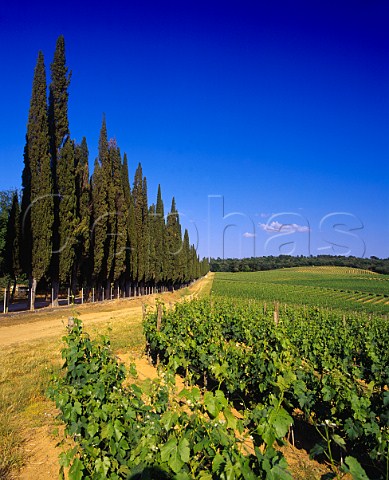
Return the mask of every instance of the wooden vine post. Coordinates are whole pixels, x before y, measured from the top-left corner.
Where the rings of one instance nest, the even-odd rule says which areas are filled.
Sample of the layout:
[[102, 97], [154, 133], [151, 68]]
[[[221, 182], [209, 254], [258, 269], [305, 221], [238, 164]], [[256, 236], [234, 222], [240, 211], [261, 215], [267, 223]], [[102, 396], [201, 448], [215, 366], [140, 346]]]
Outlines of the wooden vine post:
[[279, 320], [279, 302], [275, 302], [274, 309], [274, 322], [276, 326], [278, 326]]
[[69, 330], [73, 330], [72, 329], [74, 326], [74, 317], [68, 317], [68, 324], [67, 326]]
[[161, 330], [162, 312], [162, 304], [158, 304], [157, 311], [157, 323], [156, 328], [158, 332]]
[[[162, 317], [162, 304], [158, 304], [157, 311], [157, 318], [156, 329], [158, 333], [161, 329]], [[159, 353], [158, 352], [156, 359], [156, 363], [158, 366], [160, 361], [159, 354]]]

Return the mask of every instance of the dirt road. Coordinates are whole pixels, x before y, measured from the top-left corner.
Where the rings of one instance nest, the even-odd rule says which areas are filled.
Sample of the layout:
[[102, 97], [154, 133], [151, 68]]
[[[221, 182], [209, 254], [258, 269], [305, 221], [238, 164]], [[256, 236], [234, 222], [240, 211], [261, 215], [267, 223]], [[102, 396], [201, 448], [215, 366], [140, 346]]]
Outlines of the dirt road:
[[107, 323], [114, 315], [115, 319], [122, 317], [135, 316], [141, 319], [142, 309], [142, 304], [149, 306], [155, 305], [157, 298], [167, 303], [174, 303], [181, 300], [195, 297], [203, 290], [209, 288], [213, 278], [213, 274], [209, 274], [186, 289], [140, 297], [66, 307], [61, 307], [54, 310], [48, 309], [31, 313], [29, 312], [0, 317], [0, 348], [24, 342], [29, 342], [45, 338], [62, 336], [69, 317], [74, 316], [81, 319], [85, 327], [101, 323]]

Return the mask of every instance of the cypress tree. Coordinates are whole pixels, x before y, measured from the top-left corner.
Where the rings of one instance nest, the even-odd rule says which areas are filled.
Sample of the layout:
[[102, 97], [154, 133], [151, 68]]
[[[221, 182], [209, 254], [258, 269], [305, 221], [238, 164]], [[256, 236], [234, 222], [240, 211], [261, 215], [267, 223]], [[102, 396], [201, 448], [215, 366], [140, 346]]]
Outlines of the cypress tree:
[[29, 207], [31, 203], [31, 172], [28, 154], [27, 143], [27, 134], [26, 136], [26, 141], [24, 149], [24, 166], [22, 174], [22, 197], [21, 202], [20, 225], [20, 259], [22, 271], [28, 276], [31, 274], [31, 268], [32, 258], [31, 260], [32, 250], [31, 223], [31, 210]]
[[71, 75], [66, 65], [65, 46], [65, 41], [62, 34], [57, 40], [53, 61], [51, 65], [51, 83], [49, 89], [49, 117], [50, 139], [51, 150], [53, 165], [55, 167], [58, 155], [66, 140], [69, 136], [68, 105], [68, 100], [69, 96], [68, 91]]
[[[129, 272], [130, 282], [133, 284], [134, 288], [137, 281], [138, 262], [137, 253], [138, 247], [136, 231], [135, 212], [135, 204], [132, 194], [129, 209], [129, 222], [128, 227], [130, 247], [129, 254], [130, 252], [130, 268]], [[135, 291], [132, 292], [135, 293]]]
[[7, 252], [6, 246], [7, 230], [8, 221], [10, 213], [12, 207], [13, 199], [14, 192], [10, 191], [0, 191], [0, 277], [2, 277], [5, 273], [6, 268]]
[[173, 288], [178, 283], [180, 276], [180, 254], [182, 246], [181, 227], [179, 221], [179, 216], [177, 211], [174, 196], [172, 202], [171, 209], [168, 215], [166, 227], [166, 236], [167, 258], [167, 280]]
[[191, 280], [190, 269], [190, 247], [188, 230], [186, 229], [185, 229], [182, 246], [181, 255], [181, 265], [182, 271], [181, 273], [182, 277], [182, 281], [185, 285], [186, 284]]
[[134, 270], [134, 280], [137, 285], [144, 280], [145, 268], [143, 237], [143, 220], [144, 216], [143, 213], [143, 176], [141, 164], [139, 163], [135, 173], [133, 189], [132, 194], [133, 194], [134, 210], [134, 227], [136, 250], [132, 250]]
[[[67, 196], [74, 197], [75, 185], [70, 185], [70, 175], [73, 175], [74, 183], [74, 163], [68, 142], [69, 138], [68, 103], [68, 90], [71, 76], [66, 65], [64, 36], [60, 35], [57, 40], [54, 57], [51, 67], [51, 83], [49, 89], [49, 123], [51, 162], [54, 190], [54, 211], [53, 242], [55, 254], [52, 259], [51, 271], [54, 297], [53, 304], [58, 305], [59, 280], [67, 281], [73, 268], [74, 255], [72, 251], [74, 233], [70, 230], [75, 228], [74, 209], [74, 198], [65, 200]], [[64, 214], [64, 209], [71, 206], [71, 212]], [[62, 150], [66, 145], [66, 152], [62, 155]], [[66, 224], [69, 220], [70, 215], [70, 225]], [[68, 178], [62, 178], [63, 174]]]
[[165, 237], [166, 231], [165, 233], [166, 228], [164, 214], [164, 206], [162, 198], [161, 189], [159, 184], [158, 189], [156, 207], [155, 215], [154, 238], [155, 248], [154, 246], [155, 254], [155, 280], [157, 285], [162, 283], [165, 279], [167, 262], [165, 247], [166, 241]]
[[119, 284], [119, 281], [124, 273], [126, 268], [126, 251], [128, 231], [124, 189], [128, 187], [123, 184], [124, 176], [122, 171], [123, 167], [121, 161], [121, 157], [119, 148], [115, 146], [110, 149], [110, 153], [112, 168], [112, 177], [114, 193], [114, 200], [115, 214], [114, 218], [115, 222], [115, 230], [113, 238], [114, 242], [114, 252], [113, 273], [112, 277], [115, 284], [115, 290]]
[[126, 206], [129, 206], [131, 194], [131, 190], [129, 181], [128, 168], [128, 160], [127, 155], [125, 152], [123, 156], [123, 161], [121, 170], [122, 174], [122, 185], [123, 189], [124, 199]]
[[135, 221], [134, 204], [129, 181], [128, 170], [128, 161], [126, 153], [124, 153], [122, 169], [122, 180], [124, 199], [124, 206], [125, 224], [127, 229], [126, 252], [125, 266], [126, 265], [124, 281], [125, 281], [125, 290], [130, 294], [131, 285], [130, 285], [134, 278], [136, 273], [136, 261], [135, 257], [136, 249]]
[[28, 263], [25, 262], [25, 267], [30, 279], [30, 308], [34, 309], [37, 283], [47, 272], [50, 263], [52, 251], [52, 231], [54, 215], [52, 195], [53, 191], [50, 164], [50, 151], [46, 95], [47, 88], [45, 68], [43, 54], [39, 52], [34, 76], [28, 121], [24, 161], [25, 165], [23, 173], [22, 232], [24, 241], [23, 248], [29, 248], [30, 252], [24, 259], [28, 258]]
[[75, 264], [77, 266], [81, 284], [89, 287], [91, 280], [91, 271], [90, 246], [91, 241], [90, 237], [91, 221], [91, 188], [89, 178], [89, 173], [88, 158], [89, 154], [86, 139], [84, 136], [81, 143], [75, 147], [75, 164], [76, 186], [77, 212], [77, 217], [79, 221], [77, 231], [76, 261]]
[[196, 269], [195, 265], [196, 261], [196, 253], [195, 249], [193, 245], [190, 246], [189, 262], [190, 276], [190, 280], [192, 280], [196, 278]]
[[129, 207], [128, 210], [129, 214], [128, 223], [128, 233], [129, 249], [130, 267], [129, 271], [130, 283], [134, 283], [134, 288], [137, 281], [138, 263], [137, 253], [138, 249], [138, 240], [136, 232], [136, 224], [135, 207], [134, 196], [135, 195], [131, 194]]
[[115, 139], [111, 139], [108, 143], [108, 155], [102, 165], [106, 189], [106, 194], [107, 210], [106, 215], [107, 229], [107, 233], [105, 241], [105, 260], [106, 264], [105, 269], [105, 287], [106, 293], [105, 298], [109, 298], [111, 291], [111, 282], [113, 281], [115, 257], [116, 234], [117, 228], [117, 221], [115, 201], [115, 187], [113, 177], [113, 158], [116, 154], [117, 147]]
[[13, 281], [13, 287], [11, 295], [11, 301], [13, 298], [15, 291], [17, 279], [21, 275], [20, 254], [20, 210], [18, 196], [16, 190], [13, 195], [11, 208], [8, 219], [7, 226], [5, 249], [6, 253], [5, 260], [5, 271]]
[[102, 126], [100, 131], [99, 146], [99, 154], [94, 166], [94, 172], [92, 178], [93, 225], [92, 227], [93, 249], [93, 276], [98, 288], [101, 284], [107, 277], [106, 247], [109, 230], [108, 217], [109, 210], [108, 205], [107, 190], [108, 186], [106, 173], [109, 162], [109, 157], [107, 133], [105, 118], [103, 118]]
[[157, 258], [156, 257], [156, 207], [153, 203], [149, 208], [148, 217], [149, 242], [149, 245], [148, 280], [152, 289], [154, 288], [156, 281]]
[[134, 206], [134, 230], [136, 250], [132, 249], [132, 253], [134, 258], [134, 263], [133, 268], [135, 273], [134, 278], [135, 282], [140, 286], [141, 293], [144, 293], [145, 284], [149, 279], [149, 260], [150, 248], [149, 215], [147, 196], [147, 181], [143, 176], [141, 164], [139, 164], [135, 172], [134, 185], [132, 193]]
[[57, 175], [57, 192], [59, 196], [58, 223], [58, 227], [59, 249], [58, 253], [59, 257], [59, 280], [63, 283], [70, 282], [74, 291], [75, 275], [74, 269], [75, 261], [75, 254], [77, 229], [79, 221], [77, 217], [77, 199], [76, 194], [75, 171], [74, 144], [72, 140], [68, 137], [65, 142], [59, 153], [56, 171]]
[[[142, 244], [144, 263], [144, 284], [148, 283], [151, 279], [150, 262], [150, 246], [151, 242], [150, 221], [148, 204], [147, 187], [147, 180], [145, 176], [143, 179], [142, 197], [143, 209], [142, 207], [143, 219]], [[144, 294], [144, 285], [142, 285], [143, 292]]]
[[199, 255], [198, 257], [196, 250], [195, 252], [195, 279], [200, 278], [201, 274], [200, 263]]

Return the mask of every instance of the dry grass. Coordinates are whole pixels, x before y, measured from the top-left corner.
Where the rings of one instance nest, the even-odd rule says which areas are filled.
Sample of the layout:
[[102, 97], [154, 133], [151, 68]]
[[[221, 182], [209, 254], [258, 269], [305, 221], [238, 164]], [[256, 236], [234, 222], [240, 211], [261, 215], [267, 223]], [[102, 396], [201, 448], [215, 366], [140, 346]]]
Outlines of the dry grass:
[[45, 391], [53, 372], [60, 367], [59, 342], [47, 341], [39, 343], [30, 344], [2, 349], [0, 353], [0, 478], [10, 478], [11, 472], [20, 467], [24, 461], [23, 446], [25, 429], [43, 423], [45, 411], [53, 410], [53, 406], [45, 396]]

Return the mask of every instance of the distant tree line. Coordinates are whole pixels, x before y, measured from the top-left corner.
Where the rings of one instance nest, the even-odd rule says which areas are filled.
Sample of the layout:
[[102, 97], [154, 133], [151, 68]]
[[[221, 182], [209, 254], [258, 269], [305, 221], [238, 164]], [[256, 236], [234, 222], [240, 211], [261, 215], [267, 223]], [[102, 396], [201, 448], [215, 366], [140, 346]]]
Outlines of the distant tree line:
[[250, 272], [292, 267], [315, 266], [338, 266], [364, 269], [383, 274], [389, 274], [389, 258], [383, 259], [373, 256], [369, 258], [360, 258], [352, 256], [333, 256], [329, 255], [309, 256], [299, 256], [281, 255], [279, 256], [269, 256], [245, 258], [241, 259], [233, 258], [224, 259], [218, 258], [210, 260], [210, 270], [213, 272]]
[[23, 273], [28, 279], [30, 287], [30, 306], [34, 309], [35, 295], [38, 284], [53, 287], [53, 304], [57, 305], [60, 286], [69, 286], [74, 293], [81, 285], [87, 292], [94, 286], [98, 295], [108, 296], [112, 286], [118, 287], [126, 296], [182, 286], [205, 274], [209, 268], [207, 259], [200, 260], [186, 230], [183, 235], [174, 197], [166, 217], [160, 187], [154, 204], [149, 205], [146, 179], [139, 164], [136, 170], [132, 188], [129, 180], [127, 155], [122, 155], [116, 141], [108, 139], [106, 121], [104, 116], [100, 133], [98, 152], [91, 178], [88, 163], [88, 148], [85, 136], [80, 144], [71, 139], [68, 116], [68, 91], [71, 75], [66, 65], [64, 36], [60, 36], [57, 40], [51, 71], [51, 81], [47, 93], [46, 74], [43, 53], [39, 52], [34, 74], [27, 128], [22, 179], [21, 204], [17, 192], [3, 192], [0, 200], [0, 276], [6, 275], [15, 283]]

